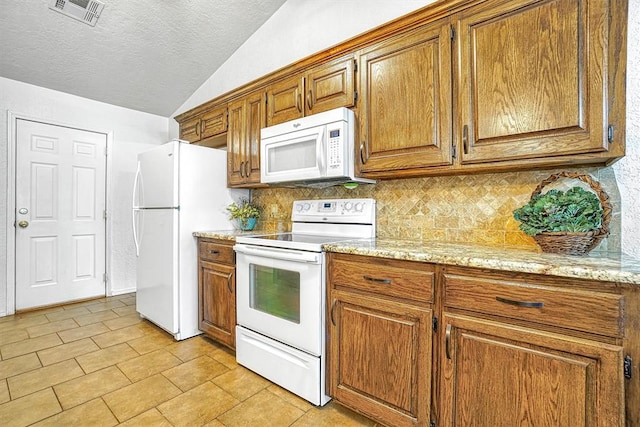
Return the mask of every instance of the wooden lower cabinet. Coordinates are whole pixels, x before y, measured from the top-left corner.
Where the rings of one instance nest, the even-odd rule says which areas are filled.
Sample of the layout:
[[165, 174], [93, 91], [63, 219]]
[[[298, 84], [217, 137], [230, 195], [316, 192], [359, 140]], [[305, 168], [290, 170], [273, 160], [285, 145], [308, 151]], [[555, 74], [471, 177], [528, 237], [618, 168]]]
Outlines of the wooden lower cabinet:
[[327, 392], [338, 402], [386, 426], [492, 426], [616, 427], [640, 425], [639, 384], [635, 378], [640, 352], [640, 294], [634, 285], [463, 267], [457, 267], [347, 254], [328, 253], [328, 292], [327, 337], [328, 341]]
[[624, 426], [624, 407], [622, 362], [623, 356], [622, 347], [559, 334], [554, 334], [483, 319], [445, 313], [442, 324], [444, 328], [441, 384], [439, 396], [442, 409], [439, 426], [562, 426], [566, 427], [587, 426]]
[[235, 350], [236, 305], [235, 280], [235, 258], [231, 244], [219, 241], [199, 239], [198, 280], [198, 286], [199, 328], [209, 337]]
[[[391, 265], [379, 264], [375, 266], [366, 263], [366, 258], [356, 256], [356, 263], [348, 262], [339, 255], [330, 261], [331, 274], [329, 296], [328, 333], [329, 337], [327, 374], [329, 394], [340, 403], [386, 425], [401, 426], [430, 425], [432, 342], [432, 309], [430, 304], [394, 301], [385, 297], [384, 288], [395, 288], [402, 292], [404, 288], [397, 289], [401, 283], [401, 277], [396, 275]], [[423, 275], [425, 288], [429, 287], [432, 274]], [[349, 268], [348, 274], [343, 274], [345, 266]], [[369, 296], [379, 292], [379, 297]], [[410, 263], [399, 263], [403, 267]]]
[[443, 303], [439, 341], [440, 370], [439, 389], [440, 426], [516, 426], [601, 427], [625, 426], [625, 393], [624, 362], [625, 312], [628, 307], [627, 297], [611, 284], [593, 281], [455, 267], [441, 267], [438, 286]]

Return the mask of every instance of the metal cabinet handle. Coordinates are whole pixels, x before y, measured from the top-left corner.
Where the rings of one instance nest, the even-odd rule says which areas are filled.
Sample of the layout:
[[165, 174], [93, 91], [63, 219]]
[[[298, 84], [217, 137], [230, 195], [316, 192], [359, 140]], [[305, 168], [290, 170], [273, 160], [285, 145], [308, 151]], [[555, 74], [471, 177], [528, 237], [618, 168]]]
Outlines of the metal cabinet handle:
[[217, 255], [221, 252], [218, 250], [210, 250], [209, 253], [213, 255]]
[[297, 109], [301, 114], [302, 112], [301, 99], [301, 95], [296, 89], [296, 105]]
[[195, 132], [197, 137], [200, 137], [200, 130], [201, 122], [198, 122], [196, 125]]
[[227, 285], [229, 292], [230, 293], [232, 294], [233, 292], [231, 282], [232, 282], [233, 272], [230, 272], [227, 278]]
[[307, 96], [307, 105], [309, 110], [312, 110], [313, 107], [312, 102], [312, 92], [313, 91], [309, 90]]
[[521, 307], [536, 308], [541, 308], [545, 305], [544, 304], [543, 302], [539, 302], [523, 301], [513, 300], [497, 296], [494, 298], [499, 302], [512, 305]]
[[240, 166], [239, 170], [240, 176], [244, 178], [244, 169], [245, 171], [244, 164], [245, 162], [244, 161], [240, 163]]
[[245, 167], [245, 177], [249, 177], [249, 163], [247, 160], [244, 165]]
[[333, 326], [337, 326], [336, 325], [334, 317], [334, 312], [337, 300], [335, 298], [332, 303], [332, 304], [330, 312], [330, 316], [331, 322], [333, 325]]
[[368, 281], [385, 284], [391, 284], [393, 280], [389, 279], [385, 279], [377, 278], [366, 275], [364, 275], [363, 278]]
[[469, 140], [468, 129], [468, 125], [464, 125], [463, 128], [463, 150], [464, 154], [469, 154]]
[[[360, 159], [362, 164], [364, 165], [368, 159], [368, 148], [365, 141], [362, 141], [360, 147]], [[367, 153], [365, 154], [365, 148]]]
[[452, 327], [451, 324], [447, 324], [445, 334], [445, 350], [446, 356], [448, 360], [451, 360], [450, 344], [451, 336], [451, 331]]

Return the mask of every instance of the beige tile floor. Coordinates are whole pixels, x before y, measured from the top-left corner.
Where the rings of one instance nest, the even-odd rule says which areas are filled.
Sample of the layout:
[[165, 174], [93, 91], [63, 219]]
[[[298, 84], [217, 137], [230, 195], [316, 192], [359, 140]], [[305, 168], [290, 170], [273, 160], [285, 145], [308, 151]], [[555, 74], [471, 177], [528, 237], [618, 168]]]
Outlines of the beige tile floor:
[[138, 316], [135, 310], [135, 294], [128, 294], [14, 315], [0, 318], [0, 426], [194, 426], [375, 426], [375, 423], [332, 402], [321, 408], [316, 407], [237, 364], [233, 353], [203, 336], [177, 342], [168, 334]]

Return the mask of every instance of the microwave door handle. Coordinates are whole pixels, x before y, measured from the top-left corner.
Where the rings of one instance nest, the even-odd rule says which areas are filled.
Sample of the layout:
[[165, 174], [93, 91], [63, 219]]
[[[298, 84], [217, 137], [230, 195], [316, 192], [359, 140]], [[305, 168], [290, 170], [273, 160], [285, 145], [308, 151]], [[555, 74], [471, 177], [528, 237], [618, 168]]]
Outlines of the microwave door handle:
[[324, 176], [326, 171], [326, 158], [327, 152], [326, 154], [325, 146], [326, 140], [324, 136], [325, 129], [323, 126], [319, 131], [317, 138], [316, 150], [317, 162], [318, 168], [322, 176]]

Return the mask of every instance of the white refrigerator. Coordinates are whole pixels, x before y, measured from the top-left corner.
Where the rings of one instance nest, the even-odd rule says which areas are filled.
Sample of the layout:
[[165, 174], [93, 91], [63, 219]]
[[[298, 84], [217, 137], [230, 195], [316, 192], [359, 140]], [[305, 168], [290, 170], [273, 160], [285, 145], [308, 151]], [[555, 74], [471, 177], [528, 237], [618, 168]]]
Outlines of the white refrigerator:
[[136, 309], [139, 314], [173, 335], [176, 340], [186, 339], [201, 333], [198, 328], [198, 299], [197, 242], [192, 233], [197, 231], [233, 229], [226, 210], [227, 204], [249, 196], [248, 190], [228, 189], [226, 171], [227, 158], [226, 151], [193, 145], [174, 140], [138, 155], [137, 169], [134, 181], [132, 218], [137, 260], [137, 276]]

